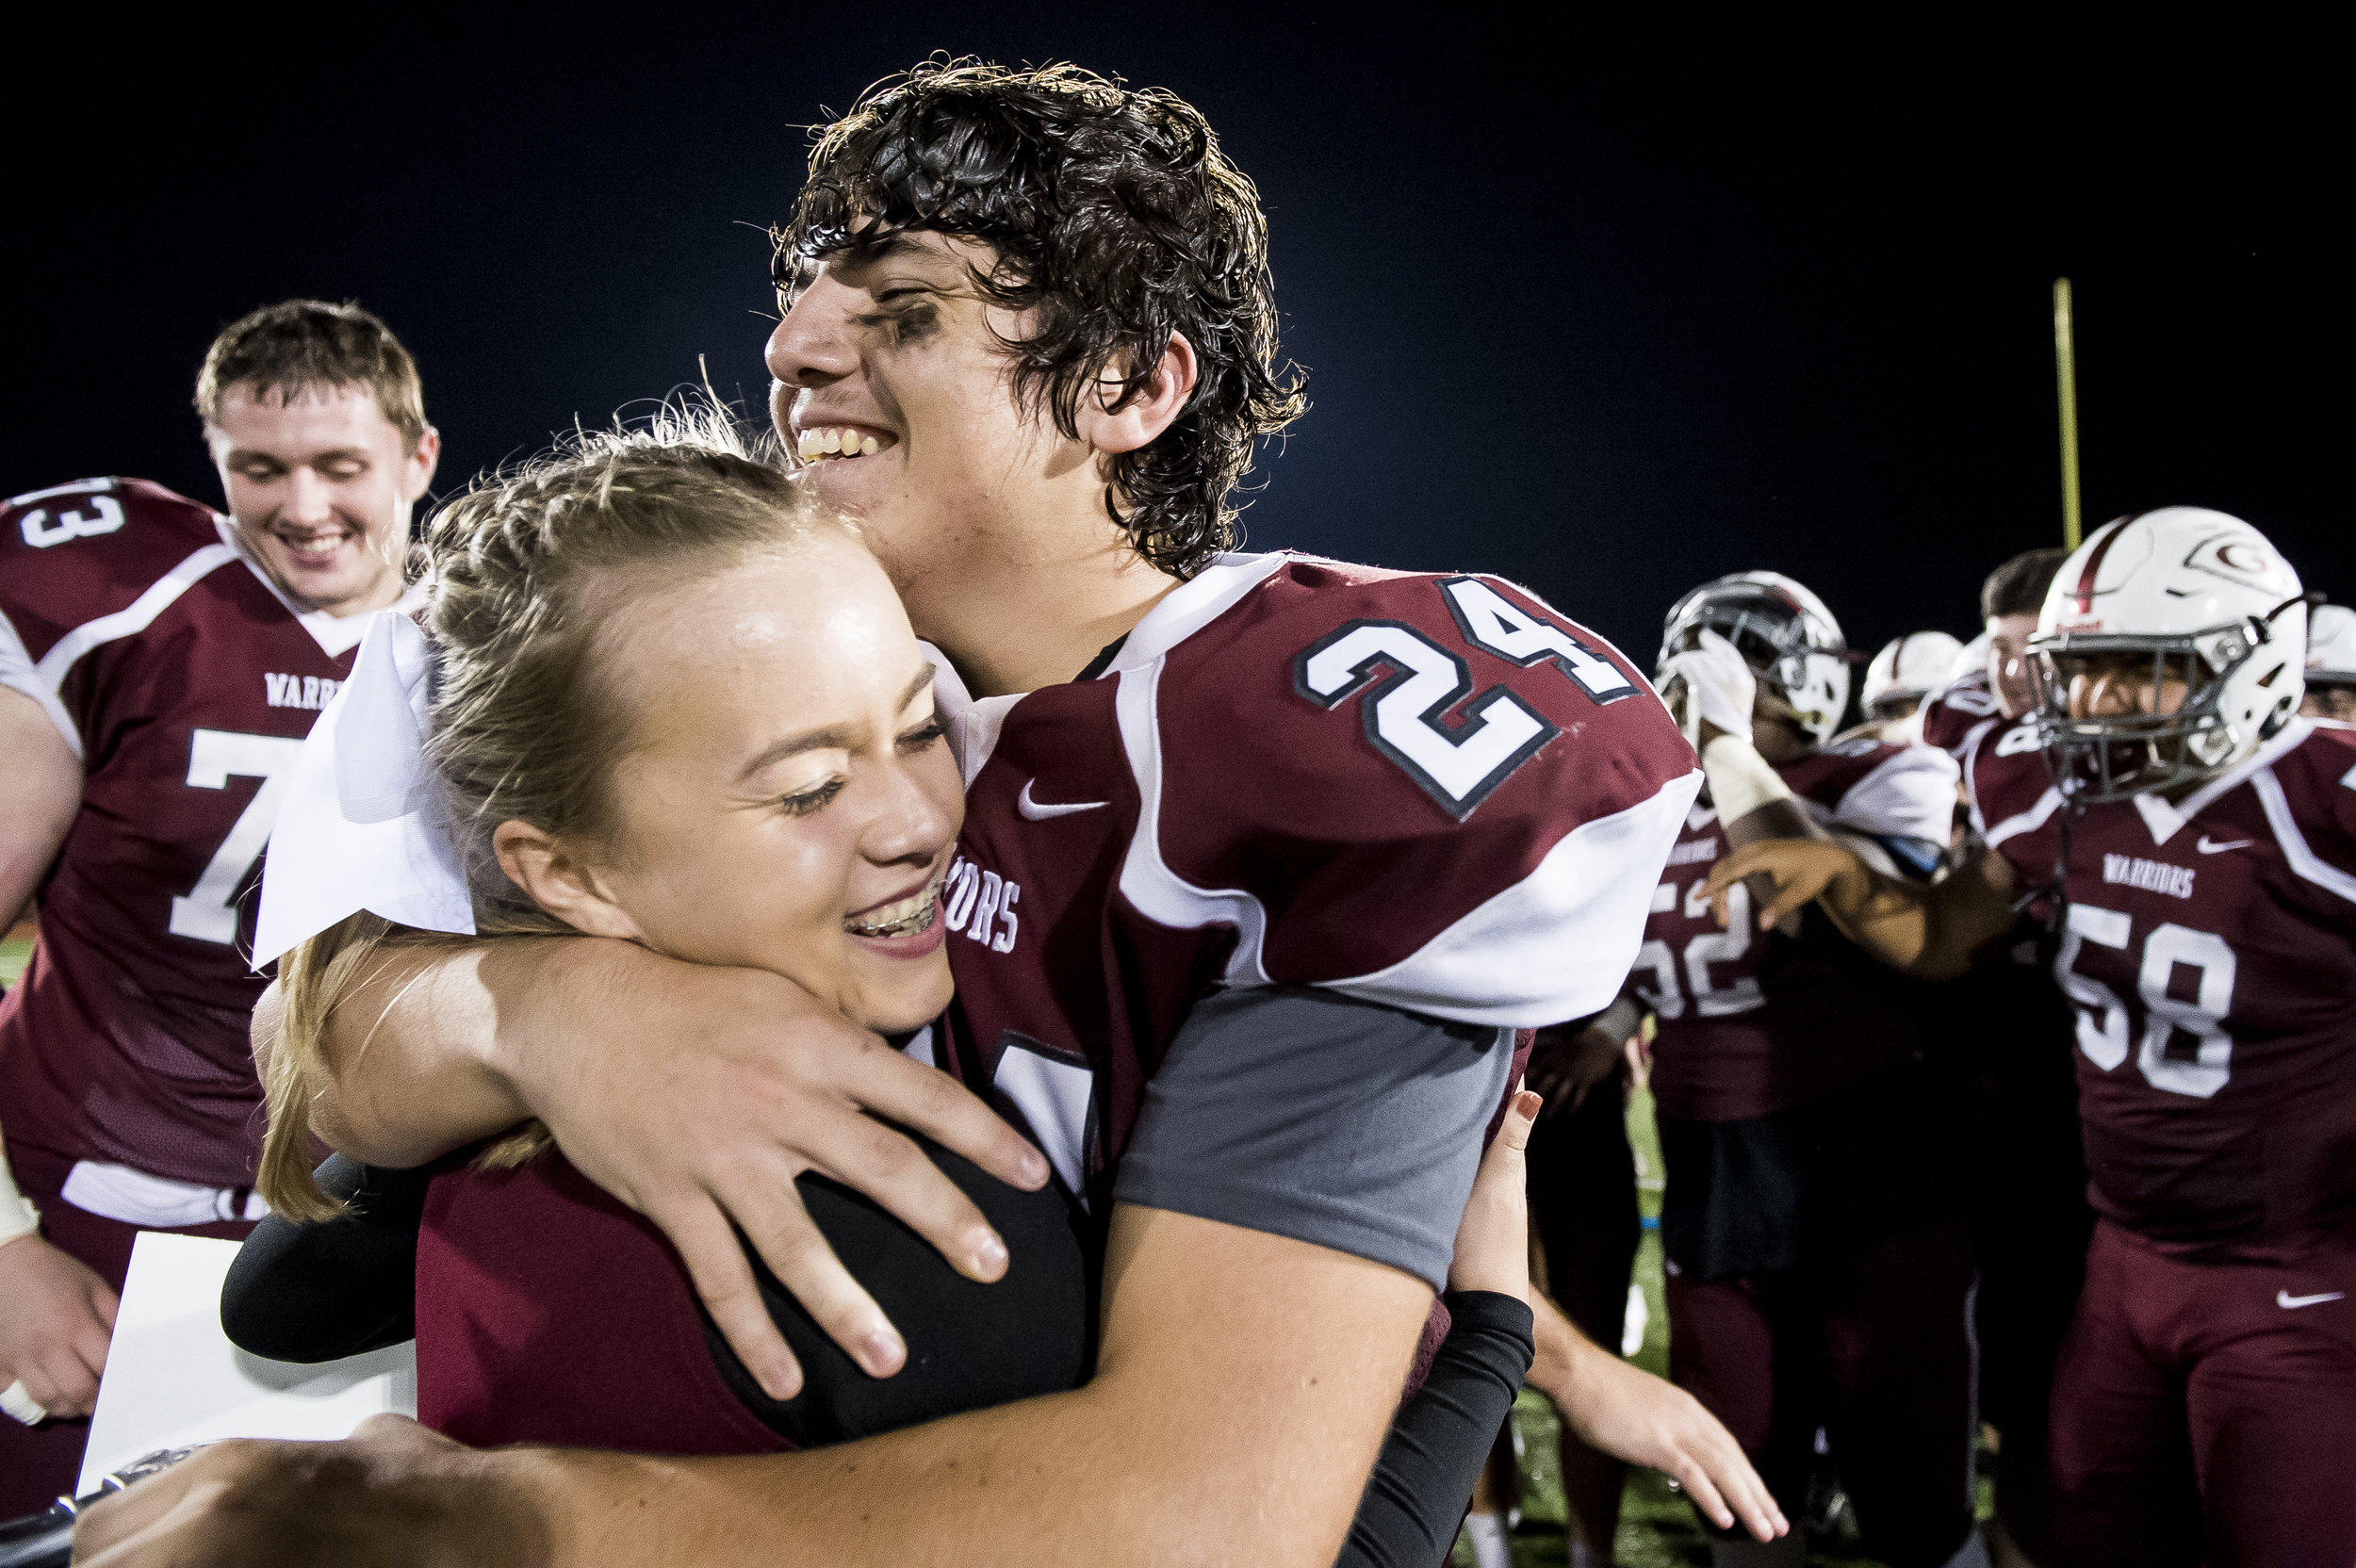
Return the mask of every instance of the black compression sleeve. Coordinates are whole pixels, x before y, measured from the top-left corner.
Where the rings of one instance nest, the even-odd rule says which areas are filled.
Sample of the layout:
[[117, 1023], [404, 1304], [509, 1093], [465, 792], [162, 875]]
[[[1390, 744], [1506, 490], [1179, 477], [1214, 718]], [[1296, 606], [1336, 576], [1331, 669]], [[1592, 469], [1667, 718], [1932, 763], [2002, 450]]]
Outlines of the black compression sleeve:
[[221, 1303], [222, 1329], [234, 1344], [253, 1354], [279, 1361], [316, 1363], [356, 1354], [415, 1337], [415, 1248], [432, 1168], [401, 1171], [364, 1166], [334, 1154], [316, 1172], [323, 1190], [350, 1203], [350, 1217], [303, 1226], [274, 1216], [265, 1218], [243, 1243], [224, 1282]]
[[1451, 1292], [1445, 1298], [1453, 1321], [1422, 1387], [1399, 1409], [1335, 1568], [1435, 1568], [1447, 1560], [1474, 1487], [1534, 1356], [1533, 1315], [1523, 1300], [1488, 1292]]

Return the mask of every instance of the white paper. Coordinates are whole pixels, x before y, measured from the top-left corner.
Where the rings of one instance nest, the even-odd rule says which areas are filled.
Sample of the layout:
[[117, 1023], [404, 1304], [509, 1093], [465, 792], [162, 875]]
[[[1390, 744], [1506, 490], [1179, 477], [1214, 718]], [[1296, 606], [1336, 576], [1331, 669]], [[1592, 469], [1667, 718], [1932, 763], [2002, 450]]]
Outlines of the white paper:
[[368, 1416], [387, 1412], [414, 1415], [417, 1402], [414, 1341], [324, 1364], [301, 1364], [265, 1360], [236, 1348], [220, 1327], [220, 1300], [223, 1281], [238, 1248], [231, 1241], [144, 1231], [137, 1235], [76, 1493], [88, 1493], [106, 1473], [155, 1450], [227, 1438], [341, 1439]]

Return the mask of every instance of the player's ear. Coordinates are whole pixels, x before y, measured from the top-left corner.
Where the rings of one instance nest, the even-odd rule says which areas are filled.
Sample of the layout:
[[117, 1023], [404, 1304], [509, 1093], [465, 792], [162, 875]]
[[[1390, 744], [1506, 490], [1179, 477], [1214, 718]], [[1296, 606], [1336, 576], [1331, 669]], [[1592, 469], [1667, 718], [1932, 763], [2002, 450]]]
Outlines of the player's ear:
[[637, 939], [642, 936], [635, 923], [607, 894], [595, 870], [567, 841], [520, 820], [508, 820], [494, 830], [494, 849], [503, 873], [545, 911], [586, 935]]
[[437, 469], [441, 448], [438, 430], [429, 425], [424, 429], [404, 461], [402, 474], [402, 494], [405, 500], [414, 502], [426, 493]]
[[1177, 416], [1192, 395], [1199, 374], [1195, 351], [1184, 335], [1173, 331], [1150, 381], [1126, 402], [1112, 408], [1120, 396], [1119, 365], [1109, 365], [1100, 376], [1098, 387], [1082, 397], [1074, 415], [1078, 437], [1101, 453], [1138, 450], [1158, 437]]

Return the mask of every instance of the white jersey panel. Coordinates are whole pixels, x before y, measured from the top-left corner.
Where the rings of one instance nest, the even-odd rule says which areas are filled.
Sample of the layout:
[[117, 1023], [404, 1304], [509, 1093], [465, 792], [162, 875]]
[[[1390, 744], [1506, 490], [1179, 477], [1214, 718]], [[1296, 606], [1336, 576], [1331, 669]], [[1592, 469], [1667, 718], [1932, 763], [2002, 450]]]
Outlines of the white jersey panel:
[[1915, 743], [1898, 751], [1847, 791], [1831, 815], [1831, 825], [1862, 834], [1910, 838], [1944, 845], [1950, 837], [1960, 776], [1959, 764], [1943, 750]]
[[1322, 984], [1352, 997], [1461, 1021], [1515, 1028], [1543, 1026], [1599, 1012], [1618, 995], [1634, 963], [1661, 869], [1699, 792], [1704, 776], [1697, 771], [1665, 784], [1653, 797], [1612, 816], [1587, 822], [1562, 837], [1531, 874], [1469, 913], [1406, 959], [1381, 972]]

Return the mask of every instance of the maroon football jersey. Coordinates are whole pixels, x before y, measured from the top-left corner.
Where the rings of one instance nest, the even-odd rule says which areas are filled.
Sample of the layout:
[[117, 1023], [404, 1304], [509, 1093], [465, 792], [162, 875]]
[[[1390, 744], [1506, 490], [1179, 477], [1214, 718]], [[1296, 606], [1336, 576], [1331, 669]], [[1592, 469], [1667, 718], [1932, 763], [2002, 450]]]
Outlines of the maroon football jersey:
[[2252, 756], [2174, 806], [2152, 794], [2068, 810], [2025, 722], [1985, 734], [1967, 760], [1977, 831], [2057, 916], [2046, 944], [2056, 980], [2077, 1011], [2078, 1077], [2092, 1200], [2100, 1213], [2153, 1242], [2177, 1250], [2280, 1256], [2324, 1235], [2356, 1233], [2356, 730], [2297, 720]]
[[1700, 781], [1693, 756], [1647, 682], [1620, 654], [1522, 589], [1488, 577], [1407, 574], [1275, 553], [1227, 557], [1167, 597], [1133, 631], [1099, 676], [1017, 696], [971, 701], [942, 662], [940, 694], [969, 782], [966, 824], [943, 899], [957, 996], [942, 1025], [941, 1060], [1023, 1120], [1065, 1180], [1103, 1215], [1107, 1180], [1136, 1127], [1145, 1086], [1193, 1004], [1218, 988], [1316, 987], [1448, 1021], [1521, 1029], [1601, 1010], [1619, 989], [1641, 937], [1645, 900]]
[[1981, 727], [2001, 721], [2002, 716], [1984, 668], [1971, 671], [1925, 698], [1922, 706], [1920, 732], [1922, 742], [1960, 759]]
[[[1653, 895], [1631, 989], [1657, 1016], [1651, 1088], [1661, 1115], [1688, 1120], [1726, 1121], [1751, 1119], [1805, 1102], [1913, 1058], [1926, 1042], [1920, 999], [1906, 981], [1856, 949], [1815, 911], [1806, 912], [1799, 936], [1758, 931], [1747, 887], [1739, 884], [1729, 892], [1729, 925], [1721, 930], [1701, 890], [1712, 864], [1727, 852], [1716, 809], [1704, 803], [1690, 809]], [[1934, 747], [1895, 745], [1867, 738], [1840, 743], [1780, 766], [1777, 772], [1818, 823], [1871, 838], [1944, 844], [1955, 807], [1955, 764]]]
[[141, 480], [97, 479], [17, 498], [0, 508], [0, 681], [40, 701], [86, 767], [82, 808], [39, 894], [40, 938], [22, 983], [0, 1003], [0, 1125], [9, 1142], [207, 1185], [250, 1184], [260, 1141], [259, 1093], [250, 1057], [248, 1017], [265, 983], [251, 972], [240, 930], [279, 797], [303, 738], [345, 673], [367, 617], [338, 620], [287, 602], [237, 547], [230, 523], [205, 507]]

